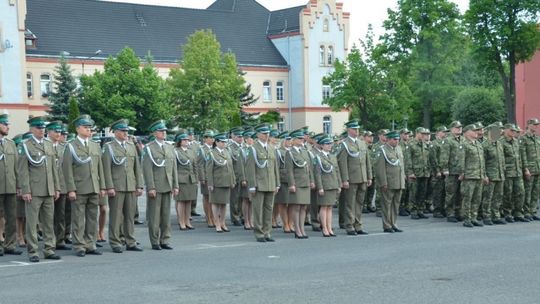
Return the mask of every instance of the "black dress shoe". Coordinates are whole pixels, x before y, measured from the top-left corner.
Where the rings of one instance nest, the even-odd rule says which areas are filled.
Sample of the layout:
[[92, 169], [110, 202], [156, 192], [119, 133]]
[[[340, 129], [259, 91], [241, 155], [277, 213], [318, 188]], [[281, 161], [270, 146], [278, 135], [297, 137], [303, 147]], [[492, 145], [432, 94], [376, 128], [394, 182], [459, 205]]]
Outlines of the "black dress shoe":
[[428, 219], [429, 217], [422, 213], [419, 213], [418, 216], [422, 219]]
[[314, 227], [313, 225], [312, 230], [315, 232], [319, 232], [323, 230], [319, 227]]
[[123, 251], [121, 247], [113, 247], [112, 250], [113, 253], [122, 253]]
[[304, 222], [304, 226], [310, 226], [313, 225], [309, 222]]
[[465, 227], [471, 228], [474, 227], [472, 223], [469, 221], [464, 221], [463, 224], [464, 228]]
[[135, 245], [134, 246], [126, 247], [126, 251], [133, 251], [142, 252], [143, 250], [143, 248], [139, 246]]
[[387, 233], [394, 233], [394, 230], [390, 228], [387, 228], [382, 230], [384, 231], [382, 232]]
[[357, 232], [355, 231], [347, 231], [347, 235], [357, 235]]
[[191, 212], [191, 216], [195, 216], [196, 217], [201, 216], [201, 214], [198, 214], [198, 213], [194, 211], [195, 212]]
[[161, 250], [161, 247], [158, 245], [153, 245], [150, 247], [154, 250]]
[[136, 225], [140, 225], [144, 224], [144, 222], [139, 220], [135, 220], [134, 223]]
[[503, 219], [496, 219], [492, 221], [494, 223], [492, 224], [501, 225], [505, 225], [506, 223], [507, 222]]
[[31, 256], [29, 259], [30, 262], [35, 263], [39, 262], [40, 260], [38, 256]]
[[536, 221], [540, 221], [540, 217], [539, 217], [535, 215], [531, 217], [533, 218], [532, 219]]
[[411, 217], [411, 219], [418, 220], [420, 219], [420, 216], [417, 214], [413, 214], [409, 217]]
[[359, 235], [367, 235], [370, 234], [366, 231], [362, 230], [358, 230], [355, 232]]
[[21, 255], [22, 253], [22, 251], [17, 249], [5, 249], [4, 252], [4, 254], [15, 255]]
[[266, 239], [264, 238], [257, 238], [256, 241], [259, 242], [265, 243], [266, 241]]
[[457, 223], [458, 221], [455, 217], [451, 216], [449, 217], [447, 217], [447, 222]]
[[217, 226], [213, 225], [208, 225], [208, 228], [214, 228]]
[[97, 243], [104, 243], [107, 241], [103, 239], [99, 239], [101, 240], [97, 240]]
[[268, 242], [275, 242], [275, 240], [271, 237], [265, 237], [265, 241]]
[[56, 250], [71, 250], [71, 248], [66, 246], [67, 245], [57, 245], [56, 248]]
[[193, 230], [196, 229], [192, 226], [187, 226], [185, 227], [189, 230]]
[[515, 221], [524, 222], [529, 222], [526, 218], [522, 217], [515, 217], [514, 219]]
[[104, 246], [98, 243], [96, 243], [96, 247], [101, 248]]
[[76, 256], [80, 257], [84, 257], [86, 254], [87, 253], [83, 250], [78, 251], [76, 252]]
[[514, 221], [514, 218], [510, 216], [506, 216], [508, 217], [505, 217], [506, 222], [511, 223], [515, 222]]
[[67, 244], [73, 244], [73, 242], [68, 238], [67, 238], [63, 241]]
[[103, 253], [97, 250], [90, 250], [85, 252], [87, 253], [85, 254], [90, 255], [102, 255]]
[[392, 227], [393, 231], [396, 232], [402, 232], [404, 231], [396, 227]]
[[50, 254], [52, 255], [45, 256], [45, 259], [56, 260], [60, 260], [61, 258], [61, 257], [55, 254]]
[[162, 249], [171, 250], [174, 248], [172, 247], [168, 244], [161, 244], [160, 246]]
[[252, 227], [248, 227], [250, 228], [244, 226], [244, 230], [253, 230], [253, 228]]

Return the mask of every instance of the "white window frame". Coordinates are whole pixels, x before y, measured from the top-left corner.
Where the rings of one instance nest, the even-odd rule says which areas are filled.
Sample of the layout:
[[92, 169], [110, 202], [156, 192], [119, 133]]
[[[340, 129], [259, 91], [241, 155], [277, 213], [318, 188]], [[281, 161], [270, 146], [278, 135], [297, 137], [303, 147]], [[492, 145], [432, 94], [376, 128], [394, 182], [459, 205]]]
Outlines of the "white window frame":
[[334, 62], [334, 48], [331, 44], [330, 46], [327, 46], [326, 51], [326, 63], [328, 66], [332, 66]]
[[332, 117], [329, 115], [327, 115], [323, 117], [323, 133], [328, 134], [332, 134]]
[[[40, 76], [40, 93], [42, 98], [48, 98], [49, 94], [50, 95], [52, 88], [52, 78], [51, 74], [47, 73], [42, 73]], [[46, 76], [50, 79], [44, 81], [43, 77]]]
[[277, 129], [281, 132], [283, 132], [285, 129], [285, 121], [283, 116], [280, 116], [279, 120], [277, 124]]
[[331, 97], [332, 95], [331, 89], [330, 85], [327, 85], [323, 84], [322, 87], [322, 100], [326, 100], [326, 99]]
[[284, 95], [284, 81], [280, 80], [276, 82], [276, 101], [279, 102], [285, 102]]
[[325, 66], [326, 60], [326, 46], [322, 44], [321, 44], [319, 48], [319, 65], [321, 66]]
[[270, 80], [267, 80], [263, 81], [263, 93], [262, 91], [263, 98], [263, 102], [272, 102], [272, 87], [271, 82]]
[[27, 72], [26, 75], [26, 85], [27, 97], [29, 98], [33, 98], [34, 94], [33, 78], [33, 74], [31, 72]]

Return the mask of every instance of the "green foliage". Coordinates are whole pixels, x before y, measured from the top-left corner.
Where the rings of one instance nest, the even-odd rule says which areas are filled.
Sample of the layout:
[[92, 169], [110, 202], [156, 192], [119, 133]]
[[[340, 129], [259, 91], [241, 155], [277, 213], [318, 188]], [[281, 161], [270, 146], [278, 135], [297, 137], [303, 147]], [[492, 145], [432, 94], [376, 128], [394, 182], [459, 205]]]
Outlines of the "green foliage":
[[75, 133], [76, 131], [73, 122], [76, 118], [80, 116], [79, 106], [77, 101], [75, 97], [74, 98], [73, 96], [69, 98], [69, 109], [67, 121], [68, 121], [68, 129], [69, 133]]
[[65, 57], [62, 55], [60, 58], [59, 63], [55, 68], [53, 77], [55, 90], [52, 90], [48, 98], [49, 103], [48, 120], [58, 120], [65, 121], [68, 119], [70, 98], [76, 95], [77, 84]]
[[209, 129], [227, 130], [236, 123], [232, 118], [239, 114], [243, 103], [248, 103], [254, 99], [247, 90], [242, 74], [238, 69], [235, 56], [231, 53], [222, 54], [219, 43], [211, 30], [200, 30], [188, 37], [188, 41], [183, 47], [183, 59], [179, 67], [171, 69], [167, 83], [170, 89], [170, 96], [175, 108], [175, 119], [179, 126], [193, 126], [197, 131]]
[[259, 116], [259, 123], [263, 123], [276, 124], [280, 119], [280, 113], [276, 111], [272, 110], [271, 110]]
[[489, 124], [496, 121], [505, 121], [505, 115], [503, 98], [501, 89], [491, 89], [478, 87], [474, 88], [473, 87], [462, 90], [457, 96], [452, 107], [452, 118], [455, 120], [459, 120], [465, 125], [480, 121], [485, 124]]
[[146, 133], [153, 122], [160, 119], [169, 120], [171, 116], [164, 81], [158, 74], [152, 63], [150, 54], [147, 57], [144, 65], [141, 69], [141, 63], [132, 49], [126, 47], [115, 57], [110, 57], [105, 61], [104, 72], [96, 71], [93, 75], [81, 77], [82, 90], [81, 99], [81, 109], [86, 113], [91, 115], [99, 127], [107, 127], [113, 122], [119, 119], [130, 119], [130, 125], [136, 127], [140, 133]]
[[469, 9], [465, 15], [465, 20], [468, 27], [468, 31], [473, 42], [473, 49], [477, 58], [487, 67], [498, 72], [504, 93], [508, 121], [515, 122], [515, 64], [529, 60], [540, 45], [540, 32], [537, 26], [540, 9], [540, 0], [506, 0], [502, 1], [484, 0], [470, 0]]

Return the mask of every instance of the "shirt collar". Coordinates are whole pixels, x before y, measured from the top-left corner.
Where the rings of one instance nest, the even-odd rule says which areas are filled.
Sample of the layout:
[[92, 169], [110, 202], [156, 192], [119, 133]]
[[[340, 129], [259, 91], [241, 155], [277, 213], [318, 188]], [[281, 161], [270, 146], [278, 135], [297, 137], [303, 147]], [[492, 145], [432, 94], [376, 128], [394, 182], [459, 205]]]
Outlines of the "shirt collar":
[[41, 144], [43, 143], [44, 139], [43, 138], [40, 140], [38, 140], [33, 134], [32, 137], [36, 143]]
[[260, 144], [262, 147], [266, 148], [267, 146], [267, 144], [262, 142], [259, 140], [257, 140]]
[[86, 139], [83, 139], [79, 136], [77, 136], [77, 139], [82, 143], [80, 144], [86, 145], [84, 144], [88, 143], [88, 139], [84, 140]]
[[122, 146], [126, 144], [126, 141], [120, 141], [116, 138], [115, 137], [115, 141]]
[[358, 141], [357, 140], [357, 138], [354, 138], [350, 136], [347, 137], [349, 138], [354, 142]]

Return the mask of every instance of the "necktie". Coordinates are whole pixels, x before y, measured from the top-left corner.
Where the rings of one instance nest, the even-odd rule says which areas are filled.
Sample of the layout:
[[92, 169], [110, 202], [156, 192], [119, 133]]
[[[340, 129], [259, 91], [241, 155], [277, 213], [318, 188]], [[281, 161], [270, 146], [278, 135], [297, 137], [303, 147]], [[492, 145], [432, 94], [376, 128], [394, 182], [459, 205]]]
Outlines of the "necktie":
[[88, 147], [88, 143], [85, 139], [84, 144], [85, 148], [87, 148]]

